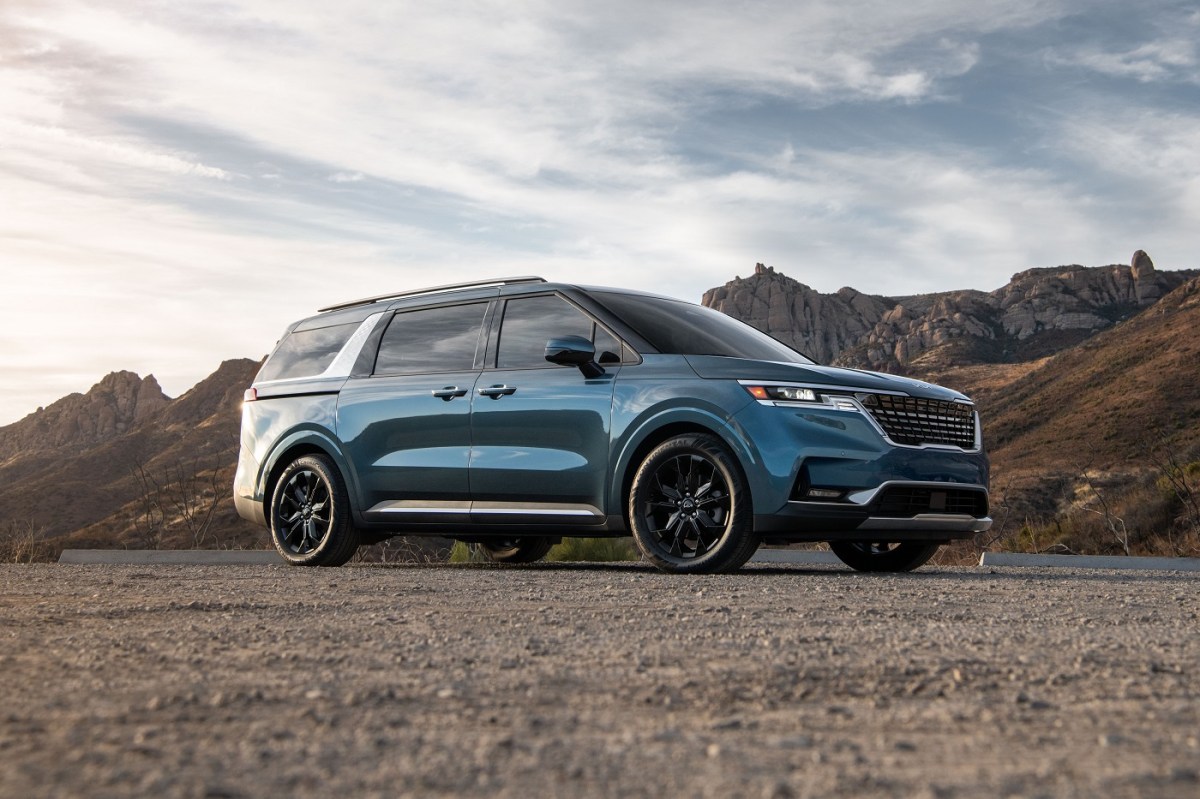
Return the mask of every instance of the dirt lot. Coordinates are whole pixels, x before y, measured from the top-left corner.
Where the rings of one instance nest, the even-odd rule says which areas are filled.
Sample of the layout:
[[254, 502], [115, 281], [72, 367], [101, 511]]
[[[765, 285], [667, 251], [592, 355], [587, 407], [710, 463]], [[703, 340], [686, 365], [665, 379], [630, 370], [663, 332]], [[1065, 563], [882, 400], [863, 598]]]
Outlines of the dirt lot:
[[1200, 796], [1200, 603], [1195, 576], [1143, 573], [929, 569], [905, 576], [869, 576], [839, 570], [753, 567], [734, 577], [669, 577], [640, 566], [378, 567], [308, 570], [279, 567], [96, 567], [0, 566], [0, 796], [31, 796], [721, 796], [773, 797]]

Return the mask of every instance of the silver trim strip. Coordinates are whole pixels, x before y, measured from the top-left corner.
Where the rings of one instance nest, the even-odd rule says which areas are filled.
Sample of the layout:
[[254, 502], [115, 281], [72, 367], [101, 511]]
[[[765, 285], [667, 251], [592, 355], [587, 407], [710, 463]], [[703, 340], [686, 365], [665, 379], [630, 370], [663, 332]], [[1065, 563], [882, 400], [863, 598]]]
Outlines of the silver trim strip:
[[325, 379], [348, 378], [367, 339], [384, 316], [384, 312], [378, 312], [367, 317], [349, 338], [326, 369], [318, 374], [293, 377], [253, 383], [256, 388]]
[[383, 311], [367, 317], [346, 343], [334, 360], [326, 370], [323, 376], [349, 376], [358, 357], [367, 339], [384, 316]]
[[469, 508], [449, 508], [427, 507], [387, 507], [381, 508], [375, 507], [367, 512], [382, 513], [428, 514], [464, 514], [469, 513]]
[[[985, 495], [989, 494], [987, 488], [982, 485], [931, 481], [892, 481], [885, 481], [885, 482], [874, 488], [860, 491], [849, 494], [845, 499], [857, 505], [867, 505], [874, 501], [880, 492], [888, 488], [896, 486], [948, 490], [981, 490]], [[841, 504], [839, 503], [824, 503], [828, 504]]]
[[556, 516], [602, 518], [604, 514], [598, 509], [588, 505], [541, 503], [536, 504], [518, 503], [475, 503], [467, 501], [456, 501], [436, 502], [417, 500], [396, 500], [379, 503], [366, 511], [366, 513], [410, 514], [508, 515], [533, 516]]
[[963, 514], [921, 514], [911, 518], [870, 517], [857, 527], [856, 530], [877, 530], [949, 532], [984, 532], [991, 528], [993, 521], [990, 517], [976, 518]]
[[588, 510], [578, 509], [565, 509], [559, 510], [503, 508], [484, 507], [476, 508], [472, 507], [471, 514], [509, 515], [534, 515], [557, 516], [578, 516], [597, 517], [601, 515]]

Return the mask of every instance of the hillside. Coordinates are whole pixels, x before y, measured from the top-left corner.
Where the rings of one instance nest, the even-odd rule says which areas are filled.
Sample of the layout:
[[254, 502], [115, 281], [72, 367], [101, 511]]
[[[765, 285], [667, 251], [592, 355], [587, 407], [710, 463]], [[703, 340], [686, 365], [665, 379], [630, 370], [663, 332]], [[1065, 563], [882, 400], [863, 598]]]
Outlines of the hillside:
[[[85, 395], [73, 395], [0, 430], [0, 452], [12, 453], [0, 465], [0, 525], [16, 521], [35, 524], [47, 538], [72, 534], [82, 543], [144, 545], [135, 540], [146, 496], [153, 493], [162, 501], [156, 533], [168, 541], [182, 535], [180, 513], [173, 505], [191, 490], [198, 500], [217, 498], [213, 528], [227, 544], [259, 535], [258, 529], [237, 519], [230, 494], [238, 444], [241, 394], [259, 368], [257, 362], [244, 359], [223, 362], [218, 370], [176, 400], [155, 396], [153, 408], [139, 414], [135, 406], [115, 404], [125, 410], [120, 424], [90, 425], [89, 410], [108, 416], [111, 396], [138, 396], [158, 389], [152, 377], [142, 380], [129, 373], [115, 373], [104, 378]], [[45, 431], [40, 438], [31, 431]]]

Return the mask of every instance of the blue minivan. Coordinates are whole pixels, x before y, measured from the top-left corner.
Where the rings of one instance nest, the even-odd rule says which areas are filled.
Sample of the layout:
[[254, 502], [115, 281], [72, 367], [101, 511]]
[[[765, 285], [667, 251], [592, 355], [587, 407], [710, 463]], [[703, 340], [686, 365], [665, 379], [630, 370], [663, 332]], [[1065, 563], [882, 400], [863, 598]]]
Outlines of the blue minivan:
[[940, 544], [989, 529], [988, 470], [978, 414], [970, 399], [954, 391], [899, 376], [824, 366], [746, 324], [704, 306], [636, 291], [552, 283], [524, 276], [401, 292], [330, 307], [289, 327], [246, 393], [234, 497], [240, 515], [268, 527], [279, 554], [296, 565], [341, 565], [360, 546], [398, 535], [439, 535], [471, 543], [496, 563], [535, 562], [563, 537], [632, 536], [646, 560], [667, 572], [725, 572], [739, 569], [762, 543], [826, 542], [843, 562], [862, 571], [911, 571], [929, 560]]

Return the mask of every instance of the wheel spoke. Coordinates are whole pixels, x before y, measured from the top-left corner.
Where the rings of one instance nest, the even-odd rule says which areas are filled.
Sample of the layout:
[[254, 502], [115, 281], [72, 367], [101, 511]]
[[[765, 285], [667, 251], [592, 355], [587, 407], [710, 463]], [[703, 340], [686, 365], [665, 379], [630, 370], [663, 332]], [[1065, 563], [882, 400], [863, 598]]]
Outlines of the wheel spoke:
[[671, 554], [681, 557], [683, 556], [682, 546], [683, 540], [683, 524], [681, 520], [677, 520], [673, 526], [674, 533], [669, 550]]
[[675, 488], [664, 485], [661, 478], [661, 471], [654, 476], [659, 489], [659, 493], [668, 498], [677, 500], [682, 496]]

